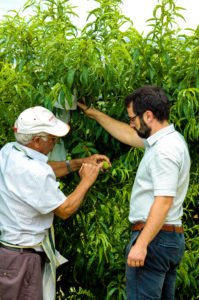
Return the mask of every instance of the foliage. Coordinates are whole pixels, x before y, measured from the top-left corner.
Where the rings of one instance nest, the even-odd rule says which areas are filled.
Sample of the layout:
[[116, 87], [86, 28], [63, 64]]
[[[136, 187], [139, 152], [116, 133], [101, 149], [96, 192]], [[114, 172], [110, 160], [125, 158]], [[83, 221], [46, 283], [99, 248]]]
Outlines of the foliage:
[[[143, 84], [158, 84], [166, 90], [171, 102], [171, 113], [170, 120], [185, 137], [189, 146], [192, 162], [191, 174], [189, 191], [184, 204], [184, 223], [187, 248], [181, 265], [178, 270], [177, 291], [176, 299], [196, 299], [199, 292], [197, 283], [198, 275], [198, 253], [199, 155], [198, 143], [199, 133], [199, 50], [198, 46], [199, 28], [182, 33], [178, 27], [173, 28], [179, 18], [183, 18], [181, 7], [177, 7], [174, 0], [162, 0], [154, 9], [152, 18], [147, 21], [151, 29], [146, 36], [139, 34], [129, 19], [120, 13], [121, 0], [96, 0], [97, 7], [88, 13], [88, 22], [82, 30], [76, 28], [72, 21], [75, 11], [69, 0], [29, 0], [24, 7], [25, 10], [32, 6], [34, 13], [27, 19], [18, 12], [6, 16], [0, 23], [0, 80], [1, 112], [0, 117], [1, 125], [0, 146], [13, 139], [12, 127], [17, 114], [29, 106], [42, 105], [53, 110], [58, 98], [64, 106], [65, 98], [72, 107], [75, 93], [80, 100], [83, 96], [88, 105], [93, 104], [101, 110], [116, 118], [126, 122], [126, 114], [123, 103], [124, 96]], [[129, 198], [136, 171], [143, 152], [137, 149], [131, 149], [113, 139], [97, 124], [78, 111], [72, 111], [71, 116], [71, 131], [64, 140], [68, 153], [68, 157], [83, 157], [95, 153], [106, 153], [112, 161], [112, 168], [100, 176], [96, 183], [88, 193], [85, 201], [78, 213], [64, 222], [57, 219], [55, 225], [57, 240], [57, 248], [69, 258], [69, 262], [58, 270], [58, 279], [57, 299], [116, 299], [120, 300], [125, 299], [125, 247], [130, 235], [128, 220]], [[74, 189], [79, 180], [78, 174], [72, 174], [60, 181], [64, 192], [68, 194]]]

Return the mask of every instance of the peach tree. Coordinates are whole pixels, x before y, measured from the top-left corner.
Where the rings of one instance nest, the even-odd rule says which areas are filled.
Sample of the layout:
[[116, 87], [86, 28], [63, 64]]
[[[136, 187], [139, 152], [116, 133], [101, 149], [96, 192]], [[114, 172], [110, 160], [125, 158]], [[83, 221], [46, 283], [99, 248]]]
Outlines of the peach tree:
[[[94, 153], [103, 153], [111, 158], [112, 168], [100, 175], [98, 180], [88, 193], [85, 202], [76, 214], [64, 222], [56, 219], [55, 224], [57, 247], [70, 261], [58, 270], [57, 299], [125, 299], [125, 249], [130, 234], [128, 218], [129, 198], [136, 171], [143, 152], [137, 149], [132, 149], [116, 141], [95, 122], [87, 118], [78, 110], [70, 110], [74, 101], [74, 94], [77, 99], [84, 99], [88, 105], [93, 105], [116, 119], [127, 122], [124, 106], [124, 97], [138, 87], [145, 84], [156, 84], [165, 88], [171, 103], [171, 113], [170, 120], [184, 136], [188, 144], [192, 161], [190, 184], [184, 207], [183, 223], [185, 228], [186, 248], [185, 254], [178, 271], [176, 300], [186, 299], [188, 292], [190, 299], [196, 299], [199, 292], [197, 283], [199, 271], [198, 265], [199, 245], [198, 231], [199, 179], [199, 151], [198, 147], [199, 131], [199, 49], [198, 45], [199, 27], [182, 32], [176, 25], [178, 18], [183, 18], [182, 8], [177, 6], [174, 0], [163, 0], [155, 6], [152, 17], [147, 21], [151, 29], [147, 35], [140, 34], [134, 27], [133, 22], [121, 13], [121, 0], [95, 0], [96, 8], [89, 12], [86, 25], [81, 30], [74, 25], [75, 9], [68, 0], [28, 0], [23, 8], [25, 12], [31, 7], [32, 13], [28, 16], [21, 11], [7, 15], [0, 23], [0, 67], [1, 127], [0, 142], [1, 146], [13, 139], [12, 127], [17, 114], [29, 106], [42, 105], [56, 112], [55, 105], [58, 100], [64, 108], [66, 100], [69, 106], [71, 130], [64, 140], [68, 158], [84, 157]], [[78, 174], [72, 174], [60, 180], [60, 185], [66, 195], [74, 189], [79, 180]]]

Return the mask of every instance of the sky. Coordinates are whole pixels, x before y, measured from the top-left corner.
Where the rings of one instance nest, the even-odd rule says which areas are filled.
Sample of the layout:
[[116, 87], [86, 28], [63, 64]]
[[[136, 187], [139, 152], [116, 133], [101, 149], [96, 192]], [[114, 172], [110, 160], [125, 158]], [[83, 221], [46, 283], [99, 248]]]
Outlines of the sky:
[[[121, 6], [122, 12], [125, 16], [129, 17], [133, 22], [134, 26], [140, 33], [149, 31], [151, 27], [147, 27], [146, 20], [152, 17], [152, 13], [154, 8], [157, 3], [158, 5], [158, 0], [123, 0], [123, 5]], [[195, 29], [199, 23], [198, 20], [199, 19], [198, 14], [198, 9], [197, 0], [177, 0], [176, 5], [186, 9], [185, 11], [181, 11], [181, 15], [182, 14], [186, 20], [186, 22], [182, 20], [178, 19], [178, 23], [181, 29], [188, 28]], [[74, 19], [74, 22], [76, 26], [80, 27], [84, 26], [86, 22], [87, 12], [95, 7], [96, 2], [92, 0], [71, 0], [70, 3], [75, 6], [78, 6], [75, 10], [77, 14], [82, 17]], [[7, 13], [8, 10], [19, 10], [27, 0], [0, 0], [0, 18], [2, 18], [2, 15]], [[80, 6], [81, 2], [81, 8]]]

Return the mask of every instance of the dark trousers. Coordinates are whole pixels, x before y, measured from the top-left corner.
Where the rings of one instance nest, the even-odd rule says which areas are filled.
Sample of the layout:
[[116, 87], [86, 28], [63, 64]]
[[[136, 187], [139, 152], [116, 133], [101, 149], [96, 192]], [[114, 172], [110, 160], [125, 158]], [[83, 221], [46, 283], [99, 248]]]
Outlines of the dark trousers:
[[36, 253], [19, 252], [6, 249], [0, 247], [0, 300], [42, 300], [42, 260], [40, 255]]
[[[126, 274], [127, 296], [128, 300], [175, 300], [175, 292], [176, 270], [182, 258], [184, 250], [184, 234], [182, 233], [160, 231], [159, 233], [149, 245], [147, 250], [147, 254], [144, 266], [142, 267], [130, 267], [126, 264]], [[136, 241], [140, 232], [134, 231], [132, 234], [131, 240], [127, 248], [127, 256], [132, 246]]]

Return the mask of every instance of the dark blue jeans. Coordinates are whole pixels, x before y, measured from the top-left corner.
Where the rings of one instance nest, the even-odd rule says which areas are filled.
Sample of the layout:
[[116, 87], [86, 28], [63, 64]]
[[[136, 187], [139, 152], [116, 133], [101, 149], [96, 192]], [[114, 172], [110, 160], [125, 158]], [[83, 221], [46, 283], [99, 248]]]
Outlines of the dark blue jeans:
[[[149, 299], [154, 300], [175, 300], [175, 294], [176, 269], [179, 264], [184, 252], [185, 243], [184, 240], [184, 234], [174, 232], [170, 232], [160, 231], [159, 233], [149, 245], [147, 250], [147, 254], [144, 266], [138, 268], [126, 266], [126, 280], [127, 300], [147, 300]], [[127, 255], [135, 242], [140, 232], [138, 231], [134, 231], [131, 238], [130, 242], [127, 247]]]

